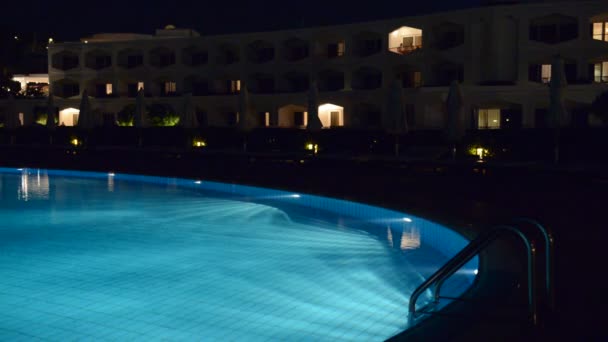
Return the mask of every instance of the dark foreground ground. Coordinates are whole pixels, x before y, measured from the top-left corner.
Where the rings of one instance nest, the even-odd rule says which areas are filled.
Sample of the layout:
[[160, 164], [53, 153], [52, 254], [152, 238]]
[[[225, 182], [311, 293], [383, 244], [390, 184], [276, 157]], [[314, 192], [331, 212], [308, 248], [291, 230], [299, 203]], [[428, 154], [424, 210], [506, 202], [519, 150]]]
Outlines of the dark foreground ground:
[[[554, 231], [556, 245], [556, 311], [545, 316], [540, 328], [531, 328], [516, 319], [489, 320], [486, 316], [450, 317], [462, 329], [427, 336], [418, 334], [414, 339], [485, 340], [561, 340], [608, 341], [607, 282], [603, 279], [606, 268], [608, 198], [608, 169], [600, 166], [556, 166], [548, 164], [491, 165], [470, 162], [454, 163], [416, 162], [339, 158], [322, 158], [299, 155], [251, 155], [222, 153], [180, 152], [164, 150], [113, 149], [83, 151], [60, 148], [13, 147], [9, 149], [0, 148], [0, 166], [6, 166], [109, 171], [187, 177], [265, 186], [319, 194], [391, 207], [439, 221], [472, 235], [495, 224], [508, 222], [512, 217], [523, 216], [535, 218]], [[506, 255], [504, 262], [508, 264], [520, 259], [514, 250], [514, 255]]]

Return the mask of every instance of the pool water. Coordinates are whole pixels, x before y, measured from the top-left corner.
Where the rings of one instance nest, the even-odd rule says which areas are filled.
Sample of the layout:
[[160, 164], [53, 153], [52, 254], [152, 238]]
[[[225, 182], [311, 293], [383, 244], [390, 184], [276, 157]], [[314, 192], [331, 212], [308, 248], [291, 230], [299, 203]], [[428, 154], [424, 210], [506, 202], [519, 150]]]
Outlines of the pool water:
[[[21, 169], [0, 169], [0, 341], [40, 339], [50, 341], [83, 340], [329, 340], [384, 340], [406, 329], [409, 296], [417, 286], [467, 242], [452, 232], [439, 234], [437, 229], [449, 230], [419, 218], [398, 216], [385, 218], [386, 210], [367, 206], [357, 215], [356, 205], [344, 210], [343, 202], [311, 196], [217, 183], [150, 177]], [[446, 294], [460, 295], [475, 279], [471, 271], [463, 271], [446, 288]], [[447, 252], [432, 245], [446, 246], [443, 235], [454, 235]]]

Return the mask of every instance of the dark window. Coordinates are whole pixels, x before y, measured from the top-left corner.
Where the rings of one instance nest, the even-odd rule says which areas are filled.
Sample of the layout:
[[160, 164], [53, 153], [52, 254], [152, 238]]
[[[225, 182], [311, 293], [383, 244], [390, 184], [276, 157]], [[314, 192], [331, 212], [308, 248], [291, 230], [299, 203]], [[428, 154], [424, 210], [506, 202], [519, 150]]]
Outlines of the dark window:
[[143, 56], [141, 55], [129, 55], [127, 58], [127, 68], [133, 68], [143, 65]]
[[207, 95], [209, 91], [208, 90], [208, 83], [205, 81], [197, 81], [192, 84], [192, 92], [194, 96], [200, 96]]
[[572, 63], [568, 63], [564, 65], [564, 70], [567, 82], [570, 83], [576, 83], [578, 79], [577, 74], [577, 65]]
[[529, 39], [532, 40], [553, 44], [569, 40], [576, 39], [578, 36], [578, 24], [575, 19], [565, 21], [559, 18], [555, 23], [532, 24], [530, 25], [529, 34]]
[[227, 118], [227, 122], [229, 126], [236, 126], [238, 122], [238, 113], [234, 112], [227, 112], [229, 113], [225, 113], [225, 114]]
[[529, 81], [536, 82], [541, 82], [541, 71], [542, 66], [539, 64], [531, 64], [533, 65], [529, 65]]
[[345, 44], [342, 42], [339, 42], [335, 43], [331, 43], [327, 45], [327, 56], [328, 58], [332, 58], [339, 57], [344, 55]]
[[359, 54], [362, 56], [369, 56], [377, 53], [381, 51], [382, 41], [381, 39], [367, 39], [362, 42], [361, 47]]
[[256, 62], [263, 63], [268, 62], [274, 59], [274, 48], [270, 47], [268, 47], [259, 49], [258, 48]]
[[438, 36], [437, 47], [439, 49], [448, 49], [464, 44], [464, 30], [457, 30], [455, 31], [450, 31], [444, 32]]
[[77, 56], [64, 56], [63, 59], [63, 67], [65, 70], [74, 68], [78, 67], [79, 62]]
[[266, 127], [266, 120], [267, 114], [270, 115], [266, 112], [258, 112], [257, 115], [257, 120], [258, 126], [262, 127]]
[[79, 85], [77, 84], [64, 84], [63, 87], [63, 91], [64, 97], [70, 97], [75, 96], [79, 94]]
[[105, 68], [111, 66], [111, 56], [96, 56], [95, 59], [95, 65], [97, 69], [100, 69]]
[[106, 93], [106, 84], [96, 84], [95, 87], [95, 96], [98, 97], [103, 97], [107, 96]]
[[195, 66], [203, 65], [207, 63], [208, 61], [208, 53], [206, 52], [198, 52], [192, 55], [192, 65]]
[[128, 98], [129, 97], [136, 97], [138, 92], [138, 84], [136, 83], [131, 83], [127, 85]]
[[292, 78], [288, 78], [289, 90], [295, 92], [300, 92], [305, 91], [310, 87], [309, 83], [309, 79], [306, 77], [294, 77]]
[[304, 126], [304, 112], [294, 112], [294, 126]]
[[164, 67], [175, 64], [175, 54], [173, 53], [168, 53], [166, 54], [161, 54], [159, 60], [159, 65], [160, 67]]
[[291, 54], [290, 52], [289, 60], [294, 61], [302, 59], [308, 57], [309, 52], [307, 46], [299, 46], [291, 49]]
[[257, 80], [257, 91], [260, 93], [269, 93], [274, 92], [275, 82], [274, 84], [274, 79], [270, 78], [261, 78]]

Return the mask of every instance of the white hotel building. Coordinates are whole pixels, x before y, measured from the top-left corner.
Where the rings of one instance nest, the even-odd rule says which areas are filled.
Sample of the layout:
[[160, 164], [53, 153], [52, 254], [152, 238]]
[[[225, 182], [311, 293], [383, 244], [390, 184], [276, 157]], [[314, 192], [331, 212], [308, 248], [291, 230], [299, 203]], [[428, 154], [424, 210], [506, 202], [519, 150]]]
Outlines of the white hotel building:
[[200, 121], [211, 126], [233, 125], [237, 120], [238, 94], [241, 85], [246, 84], [261, 125], [292, 127], [306, 125], [307, 92], [312, 79], [318, 84], [322, 106], [319, 114], [324, 126], [379, 127], [390, 86], [395, 79], [401, 80], [404, 90], [405, 111], [411, 129], [439, 129], [445, 125], [444, 103], [451, 80], [458, 80], [462, 85], [466, 112], [465, 125], [469, 128], [529, 128], [542, 126], [549, 103], [548, 82], [553, 55], [563, 56], [568, 85], [565, 91], [565, 101], [570, 113], [570, 125], [583, 126], [595, 122], [587, 114], [587, 108], [597, 95], [608, 90], [608, 0], [589, 1], [581, 0], [484, 6], [470, 9], [371, 22], [290, 30], [209, 36], [202, 35], [192, 30], [169, 27], [156, 31], [154, 35], [138, 34], [97, 34], [77, 42], [49, 44], [49, 80], [62, 123], [73, 124], [82, 92], [87, 89], [94, 111], [108, 120], [128, 104], [134, 104], [137, 88], [144, 87], [147, 103], [164, 103], [180, 110], [182, 94], [192, 93]]

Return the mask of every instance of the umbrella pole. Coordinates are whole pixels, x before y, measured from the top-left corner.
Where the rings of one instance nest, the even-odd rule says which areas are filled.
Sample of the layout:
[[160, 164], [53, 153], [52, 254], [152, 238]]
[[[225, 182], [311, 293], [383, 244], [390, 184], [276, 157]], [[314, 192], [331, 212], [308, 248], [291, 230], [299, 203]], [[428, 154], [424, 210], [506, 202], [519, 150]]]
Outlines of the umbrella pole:
[[397, 134], [395, 134], [395, 156], [398, 157], [399, 157], [399, 138]]

